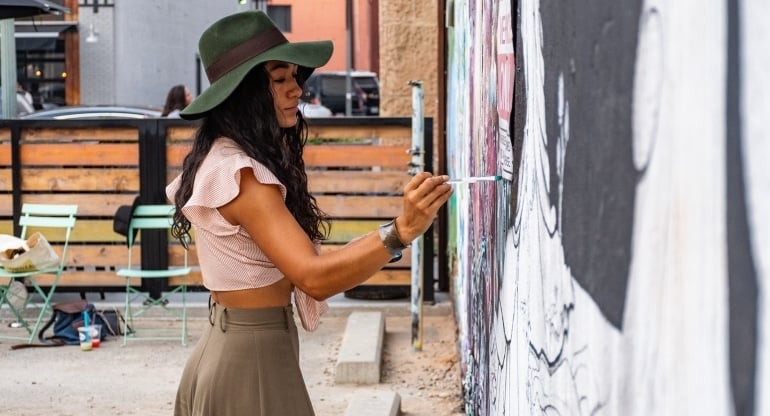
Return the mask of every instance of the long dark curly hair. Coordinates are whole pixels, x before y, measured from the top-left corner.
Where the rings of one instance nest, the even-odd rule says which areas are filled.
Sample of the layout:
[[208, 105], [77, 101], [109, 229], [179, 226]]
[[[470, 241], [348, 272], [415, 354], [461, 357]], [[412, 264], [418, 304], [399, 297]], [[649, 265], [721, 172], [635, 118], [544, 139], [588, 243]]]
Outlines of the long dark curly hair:
[[[316, 200], [308, 191], [308, 183], [303, 160], [303, 149], [307, 139], [308, 130], [306, 122], [299, 113], [296, 125], [288, 128], [279, 127], [275, 111], [269, 76], [262, 63], [249, 72], [241, 83], [227, 99], [204, 116], [195, 137], [191, 151], [184, 159], [180, 186], [174, 198], [176, 208], [171, 234], [186, 247], [190, 238], [191, 223], [183, 214], [181, 209], [191, 197], [196, 173], [217, 138], [224, 137], [232, 139], [248, 155], [268, 168], [287, 189], [286, 202], [287, 207], [304, 231], [312, 241], [318, 242], [327, 238], [330, 227], [328, 217], [318, 206]], [[304, 79], [297, 79], [300, 85], [304, 84]]]

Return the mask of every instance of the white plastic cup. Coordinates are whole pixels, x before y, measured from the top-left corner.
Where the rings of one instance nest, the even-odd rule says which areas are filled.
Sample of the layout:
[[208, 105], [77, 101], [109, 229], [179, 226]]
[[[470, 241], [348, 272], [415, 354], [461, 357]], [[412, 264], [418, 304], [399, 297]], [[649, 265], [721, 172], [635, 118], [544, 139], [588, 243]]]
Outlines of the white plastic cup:
[[78, 331], [80, 343], [80, 347], [82, 351], [89, 351], [93, 348], [92, 338], [90, 335], [90, 330], [91, 330], [90, 326], [88, 327], [83, 326], [78, 328]]

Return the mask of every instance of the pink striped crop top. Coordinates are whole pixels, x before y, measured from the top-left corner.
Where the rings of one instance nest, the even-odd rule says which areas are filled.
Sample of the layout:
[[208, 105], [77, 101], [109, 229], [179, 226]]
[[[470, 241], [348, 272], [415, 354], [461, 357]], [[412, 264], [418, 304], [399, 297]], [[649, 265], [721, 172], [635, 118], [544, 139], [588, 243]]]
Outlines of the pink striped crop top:
[[[282, 274], [251, 238], [247, 231], [240, 226], [233, 225], [223, 218], [217, 209], [234, 199], [239, 193], [241, 169], [249, 167], [260, 183], [278, 185], [285, 201], [287, 189], [268, 168], [246, 155], [236, 143], [227, 138], [219, 138], [215, 142], [196, 174], [192, 195], [181, 211], [193, 226], [195, 244], [204, 285], [207, 289], [217, 291], [229, 291], [264, 287], [275, 283], [284, 278]], [[328, 308], [326, 302], [319, 302], [295, 287], [294, 299], [303, 328], [311, 332], [317, 328], [321, 316]], [[166, 187], [167, 196], [172, 202], [179, 187], [181, 174]]]

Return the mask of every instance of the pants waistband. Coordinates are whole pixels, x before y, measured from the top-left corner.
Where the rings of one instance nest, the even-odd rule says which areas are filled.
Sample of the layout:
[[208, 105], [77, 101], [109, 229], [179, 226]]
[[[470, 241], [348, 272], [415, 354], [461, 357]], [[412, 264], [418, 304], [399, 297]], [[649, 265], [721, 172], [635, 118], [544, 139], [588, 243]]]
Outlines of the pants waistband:
[[288, 330], [291, 326], [295, 325], [293, 315], [293, 308], [291, 304], [283, 307], [273, 307], [250, 309], [228, 308], [222, 306], [215, 303], [210, 298], [209, 303], [209, 322], [212, 326], [216, 326], [224, 332], [230, 330], [265, 330], [284, 329]]

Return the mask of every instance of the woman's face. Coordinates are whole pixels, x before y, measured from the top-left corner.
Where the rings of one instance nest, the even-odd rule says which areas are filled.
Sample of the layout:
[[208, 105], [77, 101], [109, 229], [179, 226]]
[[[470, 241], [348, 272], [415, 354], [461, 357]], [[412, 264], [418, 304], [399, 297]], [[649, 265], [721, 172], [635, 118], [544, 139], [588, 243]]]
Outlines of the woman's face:
[[189, 105], [192, 101], [192, 96], [190, 91], [186, 86], [184, 91], [185, 93], [185, 106]]
[[270, 85], [274, 101], [274, 105], [278, 123], [283, 128], [291, 127], [296, 124], [299, 98], [303, 92], [296, 78], [298, 69], [297, 65], [279, 61], [268, 61], [265, 66], [270, 80]]

